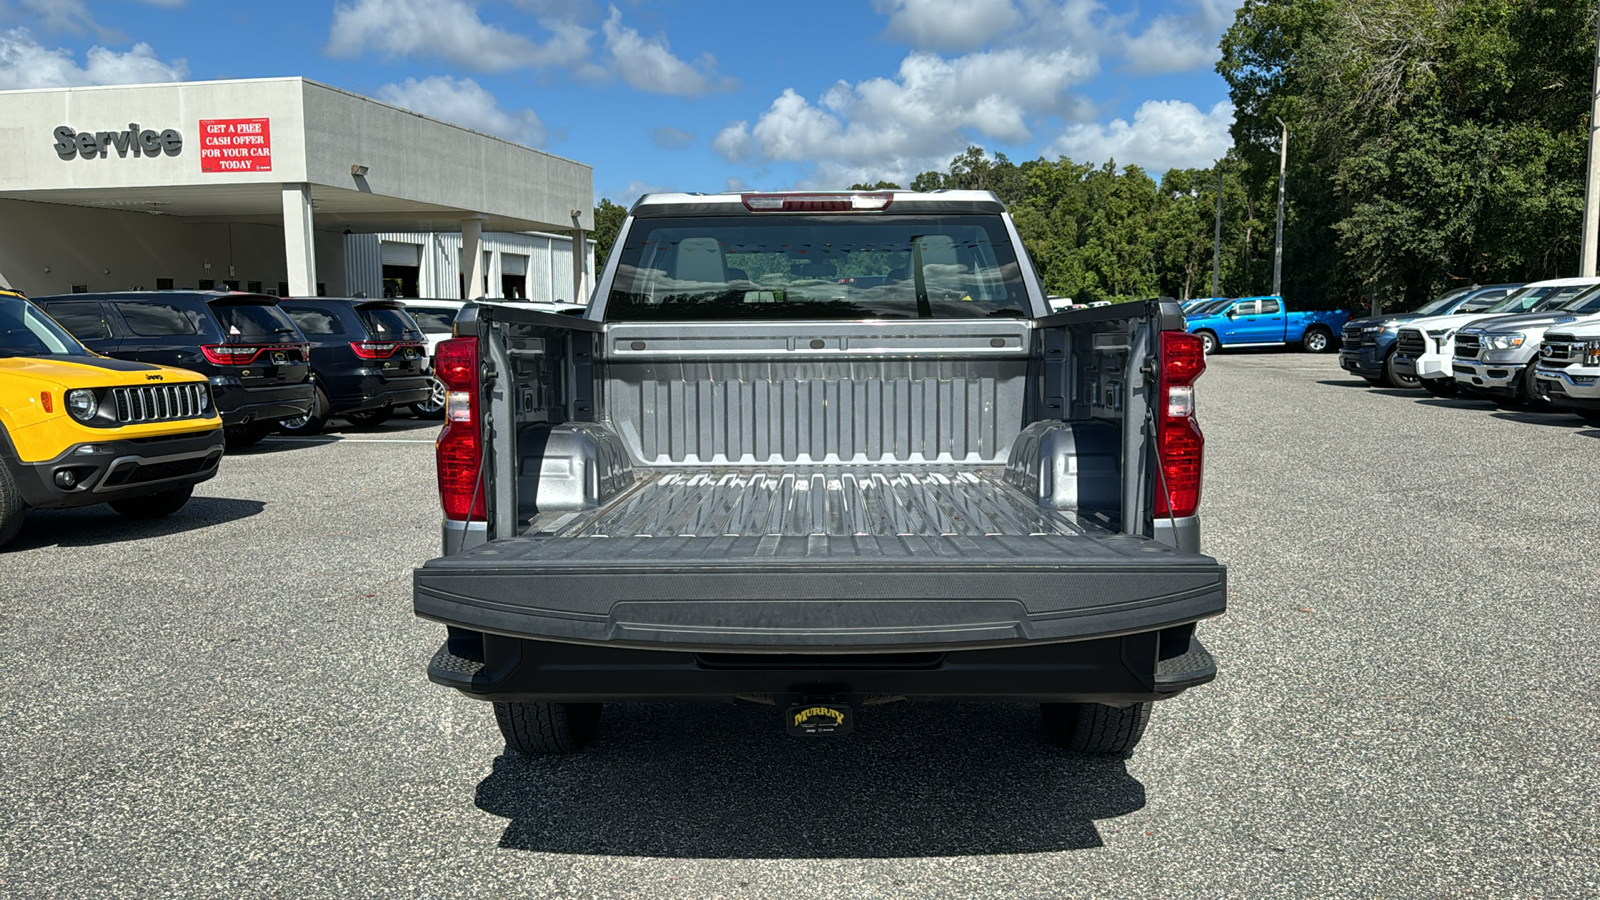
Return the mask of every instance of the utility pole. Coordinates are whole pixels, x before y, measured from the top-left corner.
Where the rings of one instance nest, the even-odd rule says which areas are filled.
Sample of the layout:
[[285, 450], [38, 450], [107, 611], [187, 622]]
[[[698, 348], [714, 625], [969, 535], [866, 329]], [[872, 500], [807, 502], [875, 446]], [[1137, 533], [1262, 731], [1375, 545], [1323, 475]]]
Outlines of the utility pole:
[[1283, 242], [1283, 226], [1285, 201], [1286, 153], [1288, 134], [1287, 127], [1281, 118], [1275, 117], [1282, 130], [1280, 145], [1280, 175], [1278, 189], [1278, 205], [1272, 295], [1281, 297], [1281, 277]]
[[1221, 163], [1219, 159], [1217, 166], [1217, 189], [1214, 240], [1213, 267], [1211, 286], [1211, 297], [1220, 296], [1219, 283], [1220, 257], [1221, 222], [1223, 178]]
[[1597, 147], [1597, 136], [1600, 132], [1600, 24], [1597, 24], [1597, 35], [1595, 79], [1591, 87], [1591, 117], [1589, 125], [1588, 162], [1584, 210], [1584, 219], [1581, 250], [1580, 276], [1592, 277], [1596, 274], [1597, 243], [1600, 239], [1600, 151]]

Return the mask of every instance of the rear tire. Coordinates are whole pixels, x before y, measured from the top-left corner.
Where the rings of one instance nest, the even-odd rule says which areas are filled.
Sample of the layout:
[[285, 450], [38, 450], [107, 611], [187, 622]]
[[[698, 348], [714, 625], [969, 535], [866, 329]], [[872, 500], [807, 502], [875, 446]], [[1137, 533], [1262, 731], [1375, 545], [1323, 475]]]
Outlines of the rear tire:
[[1208, 356], [1214, 354], [1219, 348], [1219, 342], [1215, 333], [1207, 330], [1203, 330], [1196, 333], [1201, 340], [1204, 355]]
[[343, 416], [354, 425], [365, 428], [378, 426], [393, 416], [393, 410], [390, 406], [380, 409], [348, 413]]
[[307, 415], [283, 420], [279, 424], [279, 430], [284, 434], [294, 436], [314, 436], [321, 432], [328, 419], [328, 399], [320, 387], [315, 388], [312, 404]]
[[1416, 390], [1422, 388], [1421, 379], [1415, 376], [1402, 375], [1394, 370], [1393, 365], [1395, 358], [1395, 354], [1391, 352], [1386, 358], [1383, 365], [1384, 379], [1387, 384], [1394, 388], [1404, 390]]
[[494, 709], [496, 721], [508, 749], [531, 756], [576, 754], [592, 738], [598, 727], [602, 709], [602, 704], [532, 702], [494, 702]]
[[9, 471], [4, 465], [0, 465], [0, 548], [14, 539], [20, 530], [26, 515], [27, 507]]
[[1319, 327], [1311, 327], [1305, 332], [1301, 343], [1304, 351], [1311, 353], [1324, 353], [1331, 349], [1333, 342], [1331, 333], [1326, 329]]
[[1445, 379], [1438, 378], [1430, 379], [1421, 379], [1422, 387], [1431, 395], [1439, 397], [1449, 397], [1457, 394], [1457, 384], [1453, 378]]
[[427, 401], [409, 404], [411, 411], [416, 417], [426, 419], [442, 419], [444, 412], [446, 396], [446, 390], [443, 384], [436, 378], [430, 378], [430, 397]]
[[1106, 755], [1128, 753], [1139, 743], [1147, 727], [1153, 703], [1141, 702], [1124, 708], [1095, 703], [1060, 704], [1052, 703], [1040, 704], [1047, 733], [1060, 745], [1073, 752]]
[[193, 485], [154, 494], [110, 502], [110, 506], [120, 514], [133, 519], [152, 519], [164, 517], [181, 509], [189, 500], [193, 491]]

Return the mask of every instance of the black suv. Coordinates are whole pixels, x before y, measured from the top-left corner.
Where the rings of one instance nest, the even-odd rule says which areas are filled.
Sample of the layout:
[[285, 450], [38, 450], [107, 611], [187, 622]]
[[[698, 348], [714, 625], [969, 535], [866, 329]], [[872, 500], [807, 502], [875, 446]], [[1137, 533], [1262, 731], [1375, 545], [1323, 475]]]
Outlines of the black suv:
[[291, 319], [278, 306], [278, 298], [262, 294], [197, 291], [142, 291], [115, 293], [53, 295], [38, 298], [34, 301], [92, 351], [111, 357], [183, 368], [208, 376], [229, 447], [247, 446], [260, 440], [284, 418], [305, 415], [313, 401], [309, 344]]
[[328, 419], [338, 415], [361, 427], [379, 424], [391, 416], [395, 408], [428, 401], [431, 392], [425, 338], [416, 320], [397, 301], [377, 299], [285, 298], [281, 305], [311, 343], [311, 363], [317, 387], [312, 407], [304, 416], [283, 420], [281, 430], [288, 435], [318, 434]]

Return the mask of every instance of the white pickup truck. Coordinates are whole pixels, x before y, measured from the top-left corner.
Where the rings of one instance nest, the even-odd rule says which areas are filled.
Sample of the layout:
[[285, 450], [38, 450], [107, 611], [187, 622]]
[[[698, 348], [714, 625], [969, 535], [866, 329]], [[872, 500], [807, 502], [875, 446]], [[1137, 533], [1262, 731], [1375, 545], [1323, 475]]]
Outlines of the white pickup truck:
[[1535, 371], [1535, 384], [1540, 395], [1559, 408], [1575, 413], [1592, 422], [1600, 423], [1600, 316], [1592, 316], [1546, 334], [1541, 344]]

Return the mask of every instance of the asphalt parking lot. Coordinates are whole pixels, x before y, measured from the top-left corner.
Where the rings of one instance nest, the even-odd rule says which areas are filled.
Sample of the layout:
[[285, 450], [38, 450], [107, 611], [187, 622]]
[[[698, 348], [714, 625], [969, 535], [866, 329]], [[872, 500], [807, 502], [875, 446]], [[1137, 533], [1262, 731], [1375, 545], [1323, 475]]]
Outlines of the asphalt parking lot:
[[1223, 354], [1200, 383], [1200, 414], [1208, 439], [1206, 549], [1230, 565], [1231, 612], [1201, 629], [1223, 670], [1218, 681], [1158, 707], [1145, 742], [1127, 761], [1072, 758], [1046, 744], [1035, 708], [908, 703], [865, 709], [853, 736], [816, 744], [785, 737], [771, 708], [737, 705], [608, 707], [596, 744], [582, 757], [537, 761], [505, 756], [488, 708], [426, 683], [424, 668], [442, 630], [410, 615], [409, 569], [437, 551], [430, 425], [408, 420], [319, 440], [274, 439], [232, 457], [183, 512], [157, 523], [129, 523], [106, 508], [34, 514], [0, 562], [0, 893], [22, 896], [264, 895], [909, 897], [1600, 897], [1600, 559], [1593, 550], [1600, 490], [1600, 430], [1579, 420], [1372, 388], [1340, 371], [1333, 355]]

